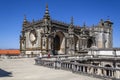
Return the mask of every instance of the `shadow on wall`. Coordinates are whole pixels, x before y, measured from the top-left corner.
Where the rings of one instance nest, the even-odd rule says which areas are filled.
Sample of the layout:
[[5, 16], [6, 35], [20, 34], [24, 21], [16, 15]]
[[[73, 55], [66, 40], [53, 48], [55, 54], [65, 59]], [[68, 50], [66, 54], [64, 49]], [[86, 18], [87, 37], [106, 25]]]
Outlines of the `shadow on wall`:
[[12, 77], [12, 73], [10, 72], [8, 72], [2, 69], [0, 69], [0, 77]]

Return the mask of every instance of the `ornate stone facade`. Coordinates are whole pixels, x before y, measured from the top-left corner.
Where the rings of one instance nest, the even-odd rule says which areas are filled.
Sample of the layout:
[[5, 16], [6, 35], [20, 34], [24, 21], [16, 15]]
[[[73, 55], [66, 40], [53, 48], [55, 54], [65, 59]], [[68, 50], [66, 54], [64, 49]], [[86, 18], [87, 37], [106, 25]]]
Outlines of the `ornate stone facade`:
[[71, 20], [70, 24], [69, 24], [62, 22], [54, 20], [52, 20], [49, 14], [48, 5], [46, 7], [45, 13], [43, 19], [36, 21], [29, 22], [26, 18], [25, 16], [24, 18], [22, 30], [20, 37], [20, 47], [21, 53], [29, 55], [39, 55], [40, 53], [45, 54], [51, 53], [52, 54], [75, 54], [81, 51], [83, 51], [92, 47], [93, 46], [97, 47], [98, 48], [112, 48], [112, 25], [113, 23], [109, 20], [105, 20], [107, 21], [100, 20], [99, 24], [94, 26], [94, 25], [89, 27], [84, 24], [83, 26], [75, 26], [74, 23], [73, 18], [72, 16]]

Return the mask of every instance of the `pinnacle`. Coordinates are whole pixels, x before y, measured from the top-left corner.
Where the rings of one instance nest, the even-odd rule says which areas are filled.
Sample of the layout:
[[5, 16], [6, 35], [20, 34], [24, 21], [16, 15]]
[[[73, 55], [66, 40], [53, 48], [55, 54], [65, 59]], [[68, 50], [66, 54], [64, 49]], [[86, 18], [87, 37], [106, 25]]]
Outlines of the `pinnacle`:
[[48, 4], [46, 4], [46, 8], [44, 16], [44, 19], [50, 19], [48, 7]]

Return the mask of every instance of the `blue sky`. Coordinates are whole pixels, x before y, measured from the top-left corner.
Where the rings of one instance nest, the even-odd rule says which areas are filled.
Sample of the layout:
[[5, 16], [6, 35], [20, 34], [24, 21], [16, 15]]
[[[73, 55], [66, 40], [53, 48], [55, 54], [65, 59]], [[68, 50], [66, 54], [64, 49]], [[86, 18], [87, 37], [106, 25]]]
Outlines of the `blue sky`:
[[92, 26], [93, 24], [97, 25], [99, 23], [100, 19], [104, 19], [105, 20], [109, 18], [114, 24], [113, 27], [113, 47], [120, 47], [120, 0], [0, 0], [0, 39], [0, 49], [19, 48], [19, 38], [22, 27], [22, 23], [23, 21], [24, 15], [26, 15], [28, 20], [31, 21], [33, 20], [31, 19], [37, 20], [43, 18], [43, 17], [45, 10], [46, 2], [49, 6], [49, 10], [51, 18], [56, 20], [63, 21], [67, 23], [71, 22], [70, 21], [71, 16], [75, 17], [74, 18], [74, 24], [82, 26], [84, 22], [85, 22], [87, 26]]

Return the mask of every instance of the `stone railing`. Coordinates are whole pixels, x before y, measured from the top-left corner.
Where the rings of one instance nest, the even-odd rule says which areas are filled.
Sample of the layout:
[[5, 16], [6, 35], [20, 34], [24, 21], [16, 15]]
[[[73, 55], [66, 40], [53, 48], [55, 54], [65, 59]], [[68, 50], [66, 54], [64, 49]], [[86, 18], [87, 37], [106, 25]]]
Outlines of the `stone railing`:
[[95, 77], [104, 78], [104, 79], [107, 78], [112, 79], [113, 80], [113, 79], [117, 80], [118, 79], [119, 80], [120, 78], [120, 69], [107, 67], [102, 67], [96, 66], [89, 64], [83, 64], [72, 62], [62, 62], [61, 65], [61, 69], [72, 71], [74, 73], [81, 73], [79, 74], [83, 73], [81, 74], [91, 75]]
[[119, 80], [120, 78], [120, 69], [116, 68], [106, 67], [102, 67], [89, 64], [84, 64], [75, 62], [71, 62], [68, 60], [56, 60], [58, 59], [51, 60], [47, 60], [46, 58], [46, 60], [39, 58], [37, 59], [35, 59], [35, 64], [38, 65], [45, 66], [51, 68], [59, 69], [71, 71], [71, 72], [76, 73], [88, 75], [95, 77], [106, 79]]
[[50, 68], [54, 68], [55, 61], [54, 63], [54, 61], [50, 61], [46, 60], [35, 59], [35, 64], [48, 67]]

